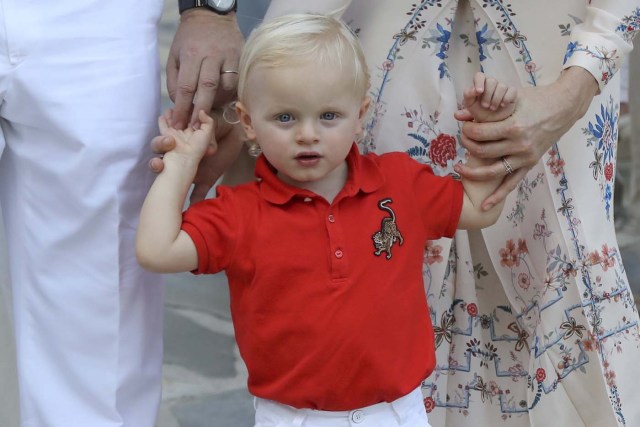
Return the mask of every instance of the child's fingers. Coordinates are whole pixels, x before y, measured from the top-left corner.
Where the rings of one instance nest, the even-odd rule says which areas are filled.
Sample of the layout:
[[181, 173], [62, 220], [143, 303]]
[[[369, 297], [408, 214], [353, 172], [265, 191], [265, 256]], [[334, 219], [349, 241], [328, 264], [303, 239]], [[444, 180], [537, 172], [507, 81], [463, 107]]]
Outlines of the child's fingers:
[[478, 95], [477, 91], [475, 87], [469, 87], [463, 91], [463, 105], [466, 107], [470, 107], [476, 100], [477, 95]]
[[515, 87], [509, 86], [503, 98], [502, 104], [503, 106], [516, 101], [517, 97], [517, 90]]
[[215, 123], [213, 118], [208, 115], [202, 110], [201, 109], [198, 113], [199, 130], [200, 129], [208, 133], [212, 133], [215, 127]]
[[475, 95], [480, 94], [484, 92], [485, 88], [485, 81], [486, 77], [484, 73], [480, 72], [476, 72], [473, 79], [473, 82], [475, 90]]
[[500, 106], [508, 89], [506, 85], [502, 83], [498, 83], [496, 86], [491, 100], [490, 109], [494, 111], [498, 109]]
[[167, 120], [166, 113], [164, 114], [166, 115], [162, 115], [158, 118], [158, 122], [159, 130], [161, 135], [167, 135], [169, 132], [169, 125]]
[[205, 110], [200, 110], [198, 114], [198, 118], [201, 124], [205, 124], [212, 125], [213, 123], [213, 119], [208, 115], [203, 111]]
[[482, 94], [481, 105], [485, 108], [490, 108], [492, 98], [498, 83], [497, 79], [490, 77], [486, 77], [484, 83], [484, 93]]

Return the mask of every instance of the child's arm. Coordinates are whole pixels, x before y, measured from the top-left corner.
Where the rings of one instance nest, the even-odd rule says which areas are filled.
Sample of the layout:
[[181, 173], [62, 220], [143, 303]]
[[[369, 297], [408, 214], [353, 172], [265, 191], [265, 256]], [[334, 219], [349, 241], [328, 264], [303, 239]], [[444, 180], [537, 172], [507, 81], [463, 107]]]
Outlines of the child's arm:
[[[464, 106], [477, 122], [486, 121], [498, 121], [503, 120], [510, 116], [513, 112], [517, 95], [517, 90], [494, 79], [486, 77], [483, 73], [476, 73], [473, 86], [464, 91]], [[460, 229], [477, 229], [489, 226], [496, 222], [504, 205], [504, 200], [484, 211], [481, 207], [482, 202], [496, 189], [503, 180], [503, 176], [496, 176], [493, 180], [483, 181], [474, 181], [463, 178], [464, 195], [462, 211], [458, 227]], [[469, 155], [466, 165], [470, 167], [481, 166], [491, 164], [493, 160], [484, 160]]]
[[174, 137], [176, 144], [175, 148], [164, 155], [164, 169], [157, 177], [147, 195], [141, 211], [136, 240], [136, 256], [141, 266], [151, 271], [162, 273], [189, 271], [195, 269], [198, 264], [196, 248], [192, 240], [181, 228], [183, 206], [189, 189], [193, 181], [199, 163], [205, 153], [212, 138], [214, 124], [211, 118], [201, 111], [199, 115], [200, 129], [176, 130], [168, 125], [169, 114], [159, 118], [160, 134]]

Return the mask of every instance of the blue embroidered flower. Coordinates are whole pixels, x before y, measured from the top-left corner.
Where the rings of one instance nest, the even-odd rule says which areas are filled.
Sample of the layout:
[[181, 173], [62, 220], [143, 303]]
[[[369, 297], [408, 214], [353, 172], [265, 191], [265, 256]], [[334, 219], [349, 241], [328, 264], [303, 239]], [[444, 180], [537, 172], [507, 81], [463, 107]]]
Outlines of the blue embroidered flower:
[[611, 214], [613, 191], [613, 185], [615, 158], [615, 148], [618, 135], [618, 107], [611, 96], [607, 104], [601, 104], [600, 114], [596, 114], [595, 121], [589, 121], [587, 128], [583, 129], [584, 134], [588, 136], [587, 141], [587, 146], [592, 146], [594, 150], [594, 156], [595, 160], [590, 165], [593, 169], [593, 176], [595, 180], [599, 182], [605, 207], [607, 218], [611, 220]]
[[476, 38], [478, 43], [479, 57], [480, 61], [484, 61], [487, 58], [484, 52], [484, 45], [489, 41], [485, 36], [488, 30], [488, 26], [486, 23], [480, 30], [476, 32]]
[[634, 37], [637, 32], [640, 31], [640, 8], [636, 8], [630, 16], [626, 16], [622, 19], [622, 23], [616, 28], [616, 32], [621, 33], [621, 35], [626, 41], [630, 42]]
[[567, 47], [567, 51], [566, 51], [563, 63], [563, 66], [573, 54], [576, 50], [580, 43], [576, 42], [570, 42]]
[[613, 111], [613, 108], [605, 108], [605, 105], [601, 105], [600, 115], [596, 115], [596, 121], [595, 125], [590, 121], [588, 127], [589, 133], [598, 139], [597, 150], [603, 153], [603, 160], [606, 162], [612, 160], [614, 156], [614, 143], [617, 139], [617, 113]]
[[446, 30], [439, 22], [436, 27], [440, 36], [435, 39], [440, 43], [440, 51], [435, 55], [443, 60], [447, 57], [446, 53], [449, 48], [449, 43], [451, 32]]

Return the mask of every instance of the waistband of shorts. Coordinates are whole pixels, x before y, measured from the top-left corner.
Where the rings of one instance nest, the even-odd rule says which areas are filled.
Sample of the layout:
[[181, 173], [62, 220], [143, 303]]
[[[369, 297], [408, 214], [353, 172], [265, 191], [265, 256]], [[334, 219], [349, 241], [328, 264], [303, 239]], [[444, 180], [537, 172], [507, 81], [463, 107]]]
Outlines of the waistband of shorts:
[[286, 416], [287, 414], [293, 418], [321, 420], [334, 420], [339, 419], [352, 420], [361, 416], [367, 416], [390, 411], [393, 411], [396, 417], [400, 418], [416, 404], [416, 400], [422, 402], [422, 392], [420, 386], [409, 393], [391, 402], [383, 402], [364, 407], [346, 411], [327, 411], [304, 408], [299, 409], [273, 401], [256, 397], [254, 399], [254, 405], [256, 409], [261, 405], [269, 406], [269, 410], [273, 410], [281, 413]]

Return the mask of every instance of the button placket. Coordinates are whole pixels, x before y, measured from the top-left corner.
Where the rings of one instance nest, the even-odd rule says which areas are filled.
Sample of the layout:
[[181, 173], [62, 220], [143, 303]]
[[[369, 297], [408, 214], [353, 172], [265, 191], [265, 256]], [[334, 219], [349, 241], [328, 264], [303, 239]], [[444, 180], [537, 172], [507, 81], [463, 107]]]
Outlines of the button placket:
[[344, 244], [344, 239], [342, 227], [338, 220], [337, 206], [330, 206], [325, 212], [325, 225], [329, 240], [329, 254], [331, 261], [331, 274], [332, 280], [344, 280], [347, 276], [347, 259]]

